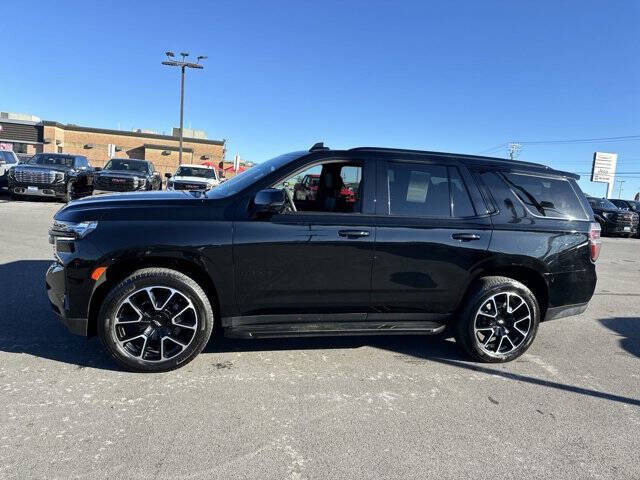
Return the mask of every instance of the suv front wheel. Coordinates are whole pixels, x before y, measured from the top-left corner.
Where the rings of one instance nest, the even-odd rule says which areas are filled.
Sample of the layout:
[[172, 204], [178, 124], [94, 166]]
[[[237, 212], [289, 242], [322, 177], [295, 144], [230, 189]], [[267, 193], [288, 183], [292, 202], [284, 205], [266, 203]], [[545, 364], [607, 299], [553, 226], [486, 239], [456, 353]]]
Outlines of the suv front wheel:
[[159, 372], [172, 370], [189, 362], [203, 350], [209, 339], [213, 328], [214, 316], [210, 302], [202, 288], [191, 278], [178, 271], [162, 268], [148, 268], [136, 271], [113, 288], [104, 300], [99, 315], [97, 328], [99, 336], [108, 353], [122, 366], [132, 371]]
[[520, 282], [506, 277], [492, 276], [480, 279], [474, 287], [456, 325], [455, 332], [456, 341], [474, 359], [490, 363], [508, 362], [522, 355], [532, 343], [536, 335], [540, 318], [540, 312], [538, 302], [530, 289]]

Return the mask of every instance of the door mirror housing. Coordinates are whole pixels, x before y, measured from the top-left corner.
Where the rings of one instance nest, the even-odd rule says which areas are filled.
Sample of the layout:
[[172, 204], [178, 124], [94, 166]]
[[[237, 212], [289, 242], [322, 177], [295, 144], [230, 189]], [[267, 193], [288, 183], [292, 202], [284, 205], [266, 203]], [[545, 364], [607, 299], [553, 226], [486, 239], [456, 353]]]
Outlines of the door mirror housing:
[[165, 178], [169, 179], [170, 178], [172, 177], [172, 174], [167, 172], [167, 173], [164, 174]]
[[102, 167], [94, 167], [93, 170], [98, 172], [101, 171], [102, 171]]
[[284, 191], [279, 189], [265, 189], [258, 191], [254, 198], [254, 206], [253, 210], [254, 216], [261, 215], [279, 213], [284, 209], [286, 197]]

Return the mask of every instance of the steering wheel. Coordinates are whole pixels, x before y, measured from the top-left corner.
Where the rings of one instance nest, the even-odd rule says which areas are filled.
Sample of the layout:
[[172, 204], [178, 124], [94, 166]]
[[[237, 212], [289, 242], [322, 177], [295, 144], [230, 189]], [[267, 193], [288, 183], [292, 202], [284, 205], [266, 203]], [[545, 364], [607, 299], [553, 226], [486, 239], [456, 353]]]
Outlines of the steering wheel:
[[292, 196], [291, 193], [288, 188], [284, 188], [286, 199], [284, 210], [284, 212], [293, 211], [293, 212], [297, 212], [297, 208], [296, 207]]

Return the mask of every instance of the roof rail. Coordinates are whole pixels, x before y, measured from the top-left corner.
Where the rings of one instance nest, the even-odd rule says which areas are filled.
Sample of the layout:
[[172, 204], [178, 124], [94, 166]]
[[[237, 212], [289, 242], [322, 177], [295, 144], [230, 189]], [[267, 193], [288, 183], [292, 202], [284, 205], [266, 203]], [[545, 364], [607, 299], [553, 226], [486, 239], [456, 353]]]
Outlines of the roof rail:
[[315, 143], [309, 150], [309, 152], [325, 150], [329, 150], [329, 147], [325, 147], [323, 142], [317, 142], [319, 143]]
[[356, 147], [349, 150], [350, 151], [368, 151], [381, 152], [398, 153], [421, 154], [426, 154], [438, 156], [455, 157], [468, 159], [481, 160], [511, 164], [551, 169], [547, 166], [539, 163], [493, 157], [468, 154], [460, 154], [444, 152], [440, 152], [420, 150], [378, 147]]

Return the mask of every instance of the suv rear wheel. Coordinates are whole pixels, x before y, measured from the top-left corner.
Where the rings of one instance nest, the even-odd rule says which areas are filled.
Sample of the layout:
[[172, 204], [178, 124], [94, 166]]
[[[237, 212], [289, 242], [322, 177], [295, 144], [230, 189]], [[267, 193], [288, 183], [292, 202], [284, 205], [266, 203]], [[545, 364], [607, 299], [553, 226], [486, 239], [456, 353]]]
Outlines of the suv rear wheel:
[[540, 317], [539, 305], [533, 293], [522, 283], [507, 277], [492, 276], [480, 279], [471, 292], [466, 305], [456, 325], [455, 332], [456, 340], [468, 354], [477, 360], [494, 363], [511, 361], [524, 353], [532, 343], [536, 335]]
[[189, 362], [199, 354], [206, 345], [211, 335], [214, 319], [212, 307], [203, 289], [191, 278], [177, 271], [163, 268], [148, 268], [136, 271], [113, 288], [103, 302], [98, 319], [98, 334], [108, 353], [121, 365], [129, 370], [145, 372], [160, 372], [172, 370]]

